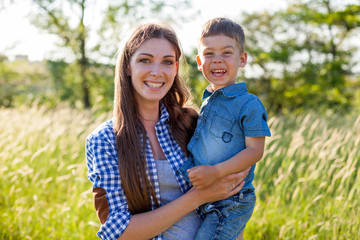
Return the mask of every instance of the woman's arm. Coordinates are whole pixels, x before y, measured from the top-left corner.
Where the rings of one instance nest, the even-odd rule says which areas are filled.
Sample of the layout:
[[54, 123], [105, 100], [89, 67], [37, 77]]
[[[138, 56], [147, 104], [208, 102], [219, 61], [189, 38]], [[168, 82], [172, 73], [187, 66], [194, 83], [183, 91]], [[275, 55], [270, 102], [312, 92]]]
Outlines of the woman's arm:
[[102, 239], [109, 239], [113, 240], [118, 238], [126, 228], [131, 218], [131, 214], [128, 208], [125, 194], [122, 189], [120, 176], [118, 166], [117, 153], [115, 147], [115, 139], [113, 129], [112, 121], [107, 121], [95, 130], [87, 137], [85, 146], [88, 171], [88, 178], [92, 184], [95, 209], [101, 224], [99, 231], [97, 233], [98, 237]]
[[133, 240], [140, 239], [149, 239], [160, 234], [170, 227], [187, 214], [197, 208], [204, 203], [221, 200], [229, 197], [240, 191], [244, 184], [243, 180], [248, 173], [248, 169], [239, 173], [233, 174], [217, 180], [209, 187], [201, 189], [194, 187], [188, 192], [177, 199], [155, 210], [140, 214], [136, 214], [132, 216], [128, 225], [123, 233], [118, 240], [124, 240], [129, 239]]

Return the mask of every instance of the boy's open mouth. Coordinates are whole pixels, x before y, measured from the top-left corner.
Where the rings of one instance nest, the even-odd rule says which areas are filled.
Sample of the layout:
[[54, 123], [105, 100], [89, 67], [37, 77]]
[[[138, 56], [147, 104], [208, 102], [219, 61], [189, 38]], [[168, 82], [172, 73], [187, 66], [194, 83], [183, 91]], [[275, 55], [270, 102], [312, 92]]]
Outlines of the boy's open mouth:
[[212, 70], [211, 72], [214, 76], [219, 77], [223, 76], [227, 71], [225, 70]]

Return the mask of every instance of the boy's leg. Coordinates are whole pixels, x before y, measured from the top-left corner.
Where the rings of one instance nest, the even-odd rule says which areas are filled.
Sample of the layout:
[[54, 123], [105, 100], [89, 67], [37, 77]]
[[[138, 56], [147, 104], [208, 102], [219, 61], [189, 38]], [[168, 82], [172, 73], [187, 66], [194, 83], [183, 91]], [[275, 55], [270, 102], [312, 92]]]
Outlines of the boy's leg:
[[197, 234], [195, 238], [195, 240], [213, 240], [217, 230], [220, 225], [221, 213], [220, 211], [216, 209], [212, 203], [207, 204], [200, 207], [201, 212], [206, 216], [197, 232]]
[[251, 216], [255, 205], [256, 197], [252, 191], [250, 194], [243, 195], [242, 193], [237, 194], [229, 199], [217, 202], [212, 205], [208, 204], [204, 206], [206, 217], [199, 230], [195, 239], [197, 240], [226, 239], [226, 240], [235, 239], [240, 236], [242, 240], [242, 232]]

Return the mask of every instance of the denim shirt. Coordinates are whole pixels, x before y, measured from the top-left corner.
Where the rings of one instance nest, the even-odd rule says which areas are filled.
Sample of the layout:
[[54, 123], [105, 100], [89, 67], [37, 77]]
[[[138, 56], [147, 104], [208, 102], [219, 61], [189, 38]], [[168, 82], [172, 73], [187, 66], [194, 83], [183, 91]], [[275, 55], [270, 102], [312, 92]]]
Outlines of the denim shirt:
[[[192, 155], [185, 164], [187, 169], [197, 165], [213, 165], [227, 160], [238, 153], [246, 147], [245, 141], [245, 137], [259, 137], [271, 135], [267, 122], [267, 113], [262, 103], [257, 96], [249, 93], [246, 87], [246, 82], [238, 83], [219, 89], [214, 92], [210, 92], [206, 89], [203, 95], [203, 99], [207, 98], [203, 103], [201, 109], [195, 132], [187, 147]], [[255, 163], [245, 179], [245, 184], [242, 191], [249, 189], [255, 190], [252, 181], [254, 177]], [[183, 171], [184, 176], [188, 179], [187, 174]], [[191, 166], [188, 162], [192, 162]]]

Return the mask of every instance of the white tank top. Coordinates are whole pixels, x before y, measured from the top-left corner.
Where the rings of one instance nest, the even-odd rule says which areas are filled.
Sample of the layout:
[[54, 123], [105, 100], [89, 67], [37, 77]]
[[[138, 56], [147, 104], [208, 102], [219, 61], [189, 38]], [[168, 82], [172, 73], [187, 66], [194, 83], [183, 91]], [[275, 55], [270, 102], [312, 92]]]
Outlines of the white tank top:
[[[157, 169], [160, 188], [160, 199], [162, 206], [174, 200], [183, 195], [181, 190], [169, 163], [168, 160], [155, 160]], [[164, 240], [193, 240], [201, 223], [201, 220], [194, 210], [192, 211], [164, 232], [163, 233]]]

